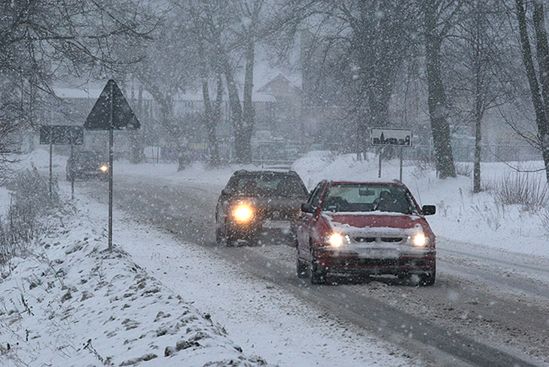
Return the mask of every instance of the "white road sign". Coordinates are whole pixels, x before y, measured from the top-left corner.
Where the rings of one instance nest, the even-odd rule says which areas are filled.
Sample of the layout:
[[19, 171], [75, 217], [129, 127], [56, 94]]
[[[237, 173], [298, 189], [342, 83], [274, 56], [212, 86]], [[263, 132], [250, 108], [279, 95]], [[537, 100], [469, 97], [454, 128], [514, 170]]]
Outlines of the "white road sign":
[[412, 147], [412, 130], [396, 129], [375, 128], [371, 130], [371, 141], [372, 145], [391, 145], [405, 147]]

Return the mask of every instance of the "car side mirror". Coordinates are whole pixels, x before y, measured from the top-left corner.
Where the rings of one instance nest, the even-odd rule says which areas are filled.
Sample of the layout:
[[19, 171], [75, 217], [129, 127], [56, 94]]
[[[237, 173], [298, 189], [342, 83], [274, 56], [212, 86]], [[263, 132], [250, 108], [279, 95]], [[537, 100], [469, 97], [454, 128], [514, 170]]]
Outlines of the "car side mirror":
[[427, 216], [430, 215], [434, 215], [436, 212], [436, 206], [434, 205], [424, 205], [422, 208], [422, 214]]
[[302, 203], [301, 206], [301, 211], [305, 213], [314, 213], [315, 211], [315, 209], [311, 204], [307, 203]]

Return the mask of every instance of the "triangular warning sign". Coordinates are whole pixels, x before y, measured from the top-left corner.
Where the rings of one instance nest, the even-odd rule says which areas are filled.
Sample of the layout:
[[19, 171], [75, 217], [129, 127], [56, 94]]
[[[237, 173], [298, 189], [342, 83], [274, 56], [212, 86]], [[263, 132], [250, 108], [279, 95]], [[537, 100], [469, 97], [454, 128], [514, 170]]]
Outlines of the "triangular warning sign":
[[84, 128], [88, 130], [105, 130], [140, 129], [140, 124], [139, 122], [115, 81], [111, 79], [107, 83], [87, 118], [84, 124]]

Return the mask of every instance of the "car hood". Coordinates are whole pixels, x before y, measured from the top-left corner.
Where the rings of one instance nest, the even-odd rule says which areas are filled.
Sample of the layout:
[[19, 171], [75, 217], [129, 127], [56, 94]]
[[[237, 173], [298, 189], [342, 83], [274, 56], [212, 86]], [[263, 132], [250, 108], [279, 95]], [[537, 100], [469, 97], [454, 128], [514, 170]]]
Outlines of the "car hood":
[[409, 215], [397, 213], [375, 212], [353, 213], [325, 213], [323, 215], [333, 228], [344, 229], [361, 229], [365, 230], [372, 228], [403, 229], [402, 230], [418, 228], [419, 227], [424, 228], [426, 224], [425, 220], [421, 217], [417, 215]]

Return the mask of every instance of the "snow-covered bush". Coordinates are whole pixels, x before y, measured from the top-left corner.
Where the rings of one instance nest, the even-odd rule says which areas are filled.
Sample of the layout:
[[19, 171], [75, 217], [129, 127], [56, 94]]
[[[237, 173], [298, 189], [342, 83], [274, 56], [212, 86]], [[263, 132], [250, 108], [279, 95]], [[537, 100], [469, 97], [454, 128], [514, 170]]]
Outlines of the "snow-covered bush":
[[53, 207], [58, 207], [59, 203], [59, 197], [56, 181], [52, 186], [52, 193], [50, 197], [48, 179], [40, 175], [35, 168], [31, 170], [26, 170], [19, 173], [10, 185], [14, 190], [13, 199], [8, 212], [6, 218], [0, 219], [0, 263], [4, 262], [11, 257], [22, 252], [28, 244], [40, 231], [38, 217]]
[[494, 182], [490, 185], [495, 196], [496, 201], [504, 205], [518, 205], [522, 206], [524, 210], [533, 211], [539, 210], [548, 203], [549, 193], [547, 183], [541, 177], [529, 175], [528, 173], [521, 173], [517, 172], [503, 177], [498, 181]]

